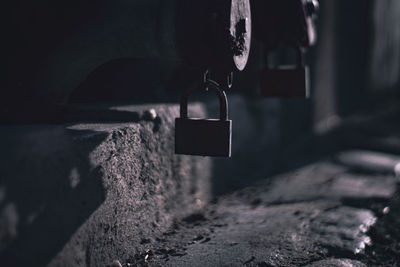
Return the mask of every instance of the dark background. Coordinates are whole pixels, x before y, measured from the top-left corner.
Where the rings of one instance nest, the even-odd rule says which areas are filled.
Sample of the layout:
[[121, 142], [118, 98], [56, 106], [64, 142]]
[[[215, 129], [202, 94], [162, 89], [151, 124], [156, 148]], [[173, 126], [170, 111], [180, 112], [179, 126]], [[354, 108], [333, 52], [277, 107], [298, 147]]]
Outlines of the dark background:
[[[65, 107], [74, 104], [99, 104], [106, 105], [178, 102], [181, 93], [189, 87], [201, 82], [203, 69], [187, 62], [181, 57], [176, 35], [180, 26], [176, 19], [179, 1], [171, 1], [168, 5], [163, 1], [119, 1], [112, 3], [104, 1], [21, 1], [10, 2], [5, 8], [2, 57], [3, 73], [1, 88], [0, 121], [6, 124], [31, 123], [66, 123]], [[228, 92], [230, 115], [234, 122], [233, 160], [217, 160], [216, 176], [229, 177], [229, 183], [223, 178], [220, 186], [216, 186], [216, 192], [224, 192], [241, 186], [271, 173], [278, 172], [287, 164], [287, 153], [308, 157], [307, 152], [294, 149], [304, 143], [307, 138], [326, 132], [355, 114], [383, 110], [399, 96], [400, 42], [398, 20], [400, 8], [395, 1], [352, 0], [321, 1], [317, 22], [318, 43], [307, 51], [306, 60], [311, 70], [311, 99], [263, 98], [259, 96], [261, 71], [264, 67], [265, 48], [259, 37], [253, 38], [249, 61], [245, 71], [234, 74], [234, 85]], [[200, 94], [192, 99], [206, 103], [211, 117], [217, 116], [218, 107], [214, 95]]]

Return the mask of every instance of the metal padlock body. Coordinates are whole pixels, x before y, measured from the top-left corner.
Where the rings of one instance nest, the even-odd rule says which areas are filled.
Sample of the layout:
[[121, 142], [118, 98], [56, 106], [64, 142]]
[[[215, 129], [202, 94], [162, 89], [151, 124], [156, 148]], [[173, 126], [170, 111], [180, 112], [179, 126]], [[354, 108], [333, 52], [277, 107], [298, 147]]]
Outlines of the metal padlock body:
[[309, 88], [309, 68], [306, 66], [300, 66], [302, 67], [286, 68], [277, 68], [271, 69], [267, 68], [262, 70], [261, 77], [261, 95], [264, 97], [302, 98], [309, 98], [310, 93]]
[[283, 66], [278, 66], [274, 68], [268, 67], [262, 70], [260, 79], [261, 91], [261, 95], [265, 97], [271, 97], [296, 98], [294, 97], [303, 98], [309, 98], [309, 68], [304, 65], [303, 54], [300, 47], [294, 46], [291, 47], [294, 48], [296, 61], [295, 65]]
[[218, 85], [211, 84], [208, 88], [215, 90], [219, 98], [220, 108], [220, 119], [204, 119], [188, 118], [188, 97], [192, 90], [187, 91], [181, 98], [180, 107], [180, 118], [175, 118], [175, 153], [178, 154], [220, 157], [231, 157], [231, 143], [232, 121], [228, 119], [228, 106], [225, 92], [218, 88]]

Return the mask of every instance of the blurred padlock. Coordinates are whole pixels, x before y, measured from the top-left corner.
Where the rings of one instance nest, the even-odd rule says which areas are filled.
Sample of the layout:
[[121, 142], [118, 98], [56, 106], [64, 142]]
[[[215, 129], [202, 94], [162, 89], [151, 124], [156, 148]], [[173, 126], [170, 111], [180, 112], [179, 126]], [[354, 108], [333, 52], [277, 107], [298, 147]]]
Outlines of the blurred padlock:
[[300, 47], [296, 49], [296, 60], [295, 64], [289, 65], [277, 65], [271, 68], [267, 61], [267, 66], [263, 71], [262, 69], [260, 80], [261, 84], [261, 95], [265, 97], [297, 98], [309, 98], [309, 71], [308, 67], [304, 65], [302, 51], [301, 53]]
[[206, 87], [215, 91], [218, 95], [220, 107], [220, 119], [202, 119], [188, 118], [188, 98], [192, 90], [186, 91], [182, 97], [180, 103], [180, 118], [175, 118], [175, 153], [179, 154], [207, 156], [222, 157], [231, 157], [231, 139], [232, 121], [228, 119], [228, 105], [225, 92], [220, 89], [218, 84], [210, 80], [207, 80]]

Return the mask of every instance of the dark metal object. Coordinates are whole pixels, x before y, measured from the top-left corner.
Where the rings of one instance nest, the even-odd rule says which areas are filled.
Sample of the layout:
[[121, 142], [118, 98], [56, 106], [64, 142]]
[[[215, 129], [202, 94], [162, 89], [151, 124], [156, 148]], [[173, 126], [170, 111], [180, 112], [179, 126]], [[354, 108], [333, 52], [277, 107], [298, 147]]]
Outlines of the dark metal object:
[[175, 123], [175, 153], [179, 154], [207, 156], [222, 157], [231, 157], [231, 141], [232, 121], [228, 119], [228, 105], [225, 92], [220, 89], [218, 84], [211, 80], [207, 80], [206, 87], [215, 91], [219, 99], [220, 109], [220, 119], [200, 119], [188, 118], [188, 97], [193, 90], [188, 90], [183, 95], [180, 102], [180, 118], [176, 118]]
[[301, 67], [289, 69], [264, 69], [261, 74], [261, 95], [264, 97], [278, 97], [289, 98], [294, 97], [305, 98], [309, 98], [309, 71], [308, 67]]
[[267, 56], [272, 53], [283, 48], [293, 48], [296, 52], [296, 62], [289, 67], [278, 60], [274, 62], [275, 67], [271, 68], [269, 65], [270, 62], [266, 62], [266, 68], [262, 70], [260, 78], [261, 86], [261, 95], [265, 97], [298, 97], [309, 98], [309, 72], [303, 61], [303, 52], [316, 42], [316, 32], [314, 22], [318, 8], [318, 0], [288, 0], [284, 1], [264, 0], [253, 0], [253, 17], [255, 37], [261, 41], [264, 45], [264, 51]]
[[250, 4], [249, 0], [236, 0], [194, 1], [180, 0], [178, 3], [177, 26], [177, 39], [178, 49], [183, 58], [187, 61], [195, 65], [202, 65], [206, 68], [217, 69], [228, 73], [237, 70], [243, 70], [246, 65], [249, 54], [251, 37], [251, 19]]
[[229, 33], [231, 41], [231, 56], [233, 53], [233, 62], [235, 69], [240, 70], [240, 71], [244, 69], [247, 63], [248, 58], [250, 49], [251, 37], [251, 17], [250, 4], [248, 0], [237, 0], [231, 1], [230, 14], [229, 23], [230, 21]]
[[319, 10], [319, 5], [318, 1], [314, 0], [307, 0], [304, 5], [305, 7], [306, 16], [309, 17], [315, 17]]
[[309, 89], [309, 68], [304, 65], [303, 55], [301, 49], [295, 49], [296, 54], [295, 57], [296, 62], [292, 65], [288, 65], [284, 66], [280, 65], [271, 68], [268, 64], [266, 68], [262, 70], [261, 75], [261, 95], [264, 97], [283, 97], [287, 98], [294, 97], [305, 98], [309, 98], [310, 94]]
[[232, 71], [240, 71], [245, 68], [249, 56], [251, 37], [251, 17], [250, 4], [249, 0], [236, 0], [194, 1], [180, 0], [178, 6], [179, 8], [177, 18], [177, 38], [178, 50], [183, 59], [193, 65], [200, 66], [211, 71], [215, 80], [224, 87], [227, 77]]

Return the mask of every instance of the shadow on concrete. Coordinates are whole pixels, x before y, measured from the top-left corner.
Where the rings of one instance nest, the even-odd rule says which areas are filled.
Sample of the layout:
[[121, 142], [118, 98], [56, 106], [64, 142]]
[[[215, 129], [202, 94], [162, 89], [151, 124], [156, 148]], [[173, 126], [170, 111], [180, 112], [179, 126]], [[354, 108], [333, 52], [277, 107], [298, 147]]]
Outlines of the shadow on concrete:
[[[241, 127], [250, 129], [255, 134], [257, 127], [260, 131], [259, 136], [248, 136], [244, 139], [247, 143], [233, 140], [233, 145], [243, 146], [236, 149], [236, 155], [234, 151], [231, 159], [215, 159], [213, 166], [213, 195], [221, 195], [254, 184], [263, 179], [294, 170], [325, 159], [333, 159], [334, 155], [341, 151], [356, 149], [363, 149], [396, 154], [400, 154], [400, 147], [399, 143], [400, 129], [398, 122], [400, 111], [395, 101], [391, 106], [381, 105], [359, 115], [343, 120], [339, 126], [319, 135], [310, 132], [293, 122], [296, 118], [307, 117], [297, 111], [291, 112], [297, 116], [291, 119], [285, 117], [282, 107], [275, 107], [275, 117], [272, 108], [266, 118], [258, 118], [258, 123], [251, 122], [248, 118], [257, 118], [253, 116], [248, 116], [247, 121], [242, 123]], [[235, 115], [234, 122], [241, 122], [240, 118]], [[262, 143], [262, 135], [270, 142]], [[260, 128], [269, 125], [269, 130]], [[268, 114], [265, 109], [261, 114]], [[271, 135], [267, 133], [274, 133], [278, 136]], [[258, 112], [250, 112], [255, 115]], [[237, 132], [243, 131], [238, 128]], [[297, 107], [300, 112], [301, 107]], [[244, 112], [244, 108], [239, 109]]]
[[106, 133], [88, 131], [72, 130], [67, 129], [63, 126], [25, 126], [5, 127], [1, 130], [0, 139], [2, 149], [0, 175], [0, 266], [44, 266], [49, 263], [70, 239], [77, 230], [103, 202], [105, 198], [105, 193], [102, 183], [102, 170], [90, 162], [89, 155], [106, 137]]
[[[213, 193], [216, 195], [221, 195], [250, 185], [282, 170], [282, 163], [286, 163], [283, 157], [283, 152], [295, 145], [310, 134], [309, 105], [309, 101], [303, 100], [295, 100], [269, 99], [257, 97], [250, 98], [237, 94], [228, 94], [230, 107], [230, 119], [232, 119], [233, 130], [232, 135], [232, 158], [228, 159], [220, 158], [214, 160], [213, 169]], [[215, 102], [208, 104], [208, 109], [212, 114], [217, 110], [218, 106]], [[291, 155], [285, 155], [285, 157], [291, 157]]]

